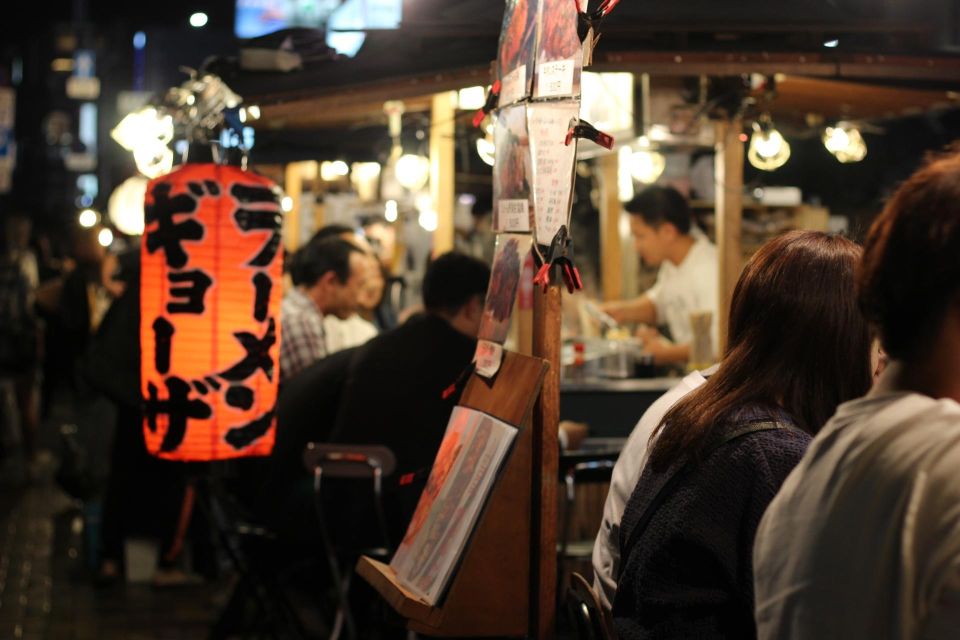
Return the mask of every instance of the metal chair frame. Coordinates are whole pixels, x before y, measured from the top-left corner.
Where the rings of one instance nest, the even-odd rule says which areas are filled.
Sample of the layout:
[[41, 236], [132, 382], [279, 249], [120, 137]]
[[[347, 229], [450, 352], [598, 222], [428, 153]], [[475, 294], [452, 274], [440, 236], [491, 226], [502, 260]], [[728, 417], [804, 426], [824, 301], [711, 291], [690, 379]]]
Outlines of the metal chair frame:
[[337, 609], [329, 638], [335, 640], [346, 630], [348, 638], [357, 638], [356, 627], [349, 603], [349, 590], [353, 574], [352, 566], [342, 566], [339, 554], [328, 528], [321, 493], [323, 478], [354, 479], [370, 479], [372, 483], [373, 505], [383, 546], [364, 550], [365, 555], [388, 556], [391, 548], [385, 513], [382, 504], [383, 479], [393, 473], [396, 463], [393, 453], [387, 447], [362, 445], [309, 443], [304, 452], [304, 465], [312, 473], [314, 503], [324, 551], [337, 592]]

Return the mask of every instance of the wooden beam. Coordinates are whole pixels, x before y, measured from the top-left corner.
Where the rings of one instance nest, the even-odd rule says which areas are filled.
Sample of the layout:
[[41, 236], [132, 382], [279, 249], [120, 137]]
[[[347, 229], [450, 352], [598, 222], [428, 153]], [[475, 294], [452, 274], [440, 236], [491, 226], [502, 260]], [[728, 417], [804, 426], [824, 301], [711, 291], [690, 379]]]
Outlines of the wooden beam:
[[761, 51], [721, 52], [683, 51], [647, 51], [595, 52], [593, 71], [625, 71], [655, 75], [738, 75], [746, 73], [758, 73], [768, 75], [779, 73], [798, 75], [843, 78], [881, 78], [885, 80], [936, 80], [955, 82], [960, 75], [960, 58], [943, 56], [902, 56], [807, 52], [773, 52]]
[[607, 301], [623, 299], [623, 255], [620, 234], [621, 203], [619, 199], [618, 184], [619, 163], [617, 154], [607, 154], [599, 158], [601, 195], [600, 202], [600, 276], [603, 299]]
[[382, 120], [383, 102], [387, 100], [403, 100], [409, 102], [408, 110], [415, 111], [430, 109], [431, 95], [475, 85], [489, 85], [489, 65], [484, 65], [455, 70], [344, 86], [310, 85], [298, 90], [269, 92], [269, 82], [261, 95], [244, 96], [247, 101], [260, 103], [263, 122], [273, 128], [312, 128], [368, 120]]
[[433, 253], [434, 257], [454, 249], [454, 220], [455, 144], [455, 104], [456, 94], [450, 90], [433, 95], [432, 101], [430, 139], [430, 191], [432, 203], [438, 219], [437, 228], [433, 235]]
[[531, 549], [532, 572], [530, 594], [531, 598], [530, 637], [540, 640], [552, 639], [555, 635], [557, 572], [557, 518], [559, 447], [558, 441], [562, 295], [559, 284], [552, 284], [545, 293], [540, 287], [535, 287], [533, 343], [534, 355], [550, 362], [534, 413], [534, 447], [532, 495], [539, 496], [539, 510], [533, 514]]
[[292, 252], [299, 248], [301, 234], [300, 223], [301, 203], [303, 187], [302, 170], [300, 163], [294, 162], [286, 165], [284, 172], [284, 194], [292, 199], [292, 209], [284, 214], [282, 230], [283, 244], [288, 251]]
[[719, 341], [716, 352], [719, 359], [725, 351], [729, 312], [733, 291], [742, 269], [741, 229], [742, 225], [744, 144], [741, 139], [742, 122], [739, 118], [731, 121], [720, 121], [715, 124], [716, 143], [715, 172], [717, 185], [716, 206], [716, 234], [718, 261], [719, 295], [718, 299]]

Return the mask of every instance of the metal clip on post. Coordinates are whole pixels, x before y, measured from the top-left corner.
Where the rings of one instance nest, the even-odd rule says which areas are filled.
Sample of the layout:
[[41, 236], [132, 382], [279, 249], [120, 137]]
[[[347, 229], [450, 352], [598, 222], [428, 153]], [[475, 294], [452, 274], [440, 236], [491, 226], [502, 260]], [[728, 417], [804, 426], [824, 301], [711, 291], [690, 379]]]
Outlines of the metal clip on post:
[[479, 128], [485, 117], [498, 106], [501, 84], [500, 80], [496, 80], [491, 87], [487, 95], [484, 106], [476, 112], [473, 118], [472, 123], [475, 128]]
[[534, 278], [534, 284], [540, 285], [545, 292], [550, 285], [550, 272], [552, 267], [556, 266], [560, 268], [564, 282], [569, 293], [582, 289], [582, 280], [578, 270], [573, 261], [573, 243], [568, 233], [566, 225], [562, 225], [556, 233], [545, 256], [543, 262]]

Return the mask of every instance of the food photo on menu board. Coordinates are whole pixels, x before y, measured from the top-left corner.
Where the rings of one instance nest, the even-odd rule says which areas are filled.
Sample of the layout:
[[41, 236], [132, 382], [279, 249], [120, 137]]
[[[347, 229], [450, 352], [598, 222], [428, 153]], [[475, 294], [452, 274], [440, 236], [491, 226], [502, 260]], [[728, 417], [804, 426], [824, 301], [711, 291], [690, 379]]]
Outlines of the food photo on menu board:
[[522, 266], [531, 245], [531, 237], [526, 235], [512, 234], [505, 234], [498, 236], [496, 249], [478, 339], [503, 344], [508, 335], [513, 308], [518, 289]]
[[540, 0], [540, 18], [539, 41], [537, 49], [534, 98], [579, 96], [583, 56], [582, 46], [577, 32], [578, 18], [576, 3], [569, 0]]
[[493, 175], [493, 227], [495, 232], [529, 232], [531, 227], [531, 198], [532, 168], [527, 128], [526, 105], [515, 105], [500, 110], [495, 123], [494, 138], [496, 151]]
[[429, 478], [407, 531], [390, 564], [400, 583], [431, 605], [436, 605], [443, 596], [495, 481], [498, 472], [517, 433], [516, 428], [485, 413], [459, 406], [454, 408]]
[[506, 0], [503, 24], [500, 36], [497, 66], [497, 76], [501, 82], [501, 89], [499, 101], [500, 106], [506, 106], [529, 96], [535, 61], [538, 17], [538, 0]]

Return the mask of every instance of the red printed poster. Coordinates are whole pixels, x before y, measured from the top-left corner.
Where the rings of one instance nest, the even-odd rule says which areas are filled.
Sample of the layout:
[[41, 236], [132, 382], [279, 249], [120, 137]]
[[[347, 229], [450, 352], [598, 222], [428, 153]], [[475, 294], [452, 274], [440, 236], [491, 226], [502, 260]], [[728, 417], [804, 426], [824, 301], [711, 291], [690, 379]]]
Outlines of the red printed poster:
[[535, 61], [538, 17], [538, 0], [506, 0], [504, 16], [499, 44], [497, 77], [501, 80], [500, 106], [506, 106], [530, 96], [532, 79]]

